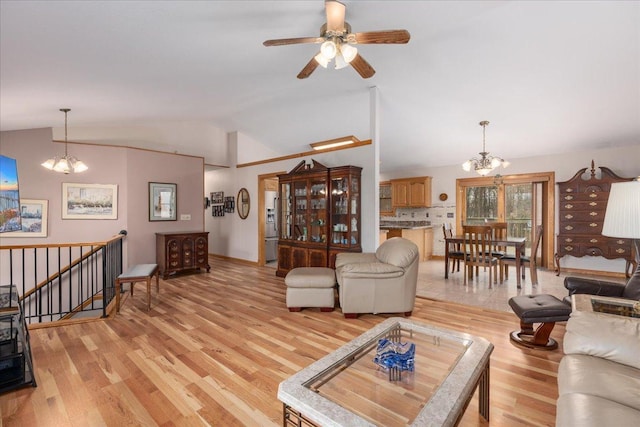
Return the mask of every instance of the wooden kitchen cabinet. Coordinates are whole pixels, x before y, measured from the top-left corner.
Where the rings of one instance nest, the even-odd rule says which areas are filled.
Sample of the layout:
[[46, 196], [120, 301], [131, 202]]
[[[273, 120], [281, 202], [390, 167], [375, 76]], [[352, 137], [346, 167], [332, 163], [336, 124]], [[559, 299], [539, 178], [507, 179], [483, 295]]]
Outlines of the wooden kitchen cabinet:
[[389, 230], [386, 237], [389, 239], [393, 237], [402, 237], [415, 243], [419, 250], [419, 257], [420, 261], [425, 261], [431, 258], [433, 251], [433, 230], [430, 228], [417, 228], [413, 229], [409, 228], [394, 228]]
[[414, 177], [412, 178], [407, 178], [391, 180], [392, 194], [392, 208], [405, 207], [431, 207], [431, 177]]
[[380, 182], [379, 187], [379, 205], [380, 215], [386, 216], [394, 214], [394, 210], [392, 204], [392, 185], [390, 181], [386, 181], [384, 182]]
[[424, 260], [428, 260], [432, 258], [433, 254], [433, 228], [429, 228], [424, 230]]
[[156, 233], [156, 262], [159, 267], [159, 273], [164, 279], [168, 278], [169, 274], [184, 270], [205, 268], [207, 272], [211, 271], [208, 262], [208, 232], [163, 232], [161, 233]]

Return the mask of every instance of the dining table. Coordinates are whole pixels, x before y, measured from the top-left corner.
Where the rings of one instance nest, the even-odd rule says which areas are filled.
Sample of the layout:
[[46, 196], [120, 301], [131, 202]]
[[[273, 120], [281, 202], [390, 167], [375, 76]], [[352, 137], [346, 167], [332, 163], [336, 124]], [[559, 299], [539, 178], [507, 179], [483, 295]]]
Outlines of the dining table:
[[[490, 240], [491, 247], [515, 247], [516, 274], [517, 278], [517, 288], [521, 289], [521, 276], [520, 272], [522, 267], [521, 258], [524, 254], [525, 251], [526, 237], [508, 237], [505, 239]], [[464, 235], [456, 235], [458, 236], [446, 237], [445, 240], [445, 279], [448, 279], [449, 251], [450, 244], [457, 244], [462, 245], [464, 242]]]

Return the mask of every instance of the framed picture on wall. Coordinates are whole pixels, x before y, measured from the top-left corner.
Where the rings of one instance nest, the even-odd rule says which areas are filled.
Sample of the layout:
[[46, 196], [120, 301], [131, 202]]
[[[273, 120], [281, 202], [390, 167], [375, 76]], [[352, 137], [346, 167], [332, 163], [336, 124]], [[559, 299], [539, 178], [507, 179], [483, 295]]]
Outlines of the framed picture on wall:
[[177, 184], [173, 183], [165, 183], [149, 182], [149, 221], [177, 221]]
[[48, 209], [48, 200], [30, 199], [20, 199], [21, 226], [22, 230], [3, 234], [7, 237], [47, 237]]
[[62, 219], [117, 219], [117, 185], [107, 184], [62, 183]]

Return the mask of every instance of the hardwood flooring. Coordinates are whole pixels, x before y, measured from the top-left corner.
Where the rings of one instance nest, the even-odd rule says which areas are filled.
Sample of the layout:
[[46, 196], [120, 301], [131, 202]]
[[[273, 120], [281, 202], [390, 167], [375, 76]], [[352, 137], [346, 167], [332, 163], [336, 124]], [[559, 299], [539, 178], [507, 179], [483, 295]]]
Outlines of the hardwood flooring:
[[[22, 389], [0, 395], [1, 426], [121, 426], [125, 425], [164, 426], [280, 426], [283, 406], [277, 399], [278, 383], [392, 315], [362, 315], [356, 319], [345, 319], [339, 308], [329, 314], [312, 308], [291, 314], [285, 306], [285, 287], [283, 279], [275, 276], [272, 268], [254, 266], [211, 257], [211, 272], [161, 280], [159, 297], [153, 289], [151, 311], [146, 312], [146, 294], [141, 290], [123, 300], [121, 311], [115, 318], [54, 328], [31, 329], [31, 341], [38, 387]], [[478, 414], [477, 395], [472, 399], [460, 426], [554, 426], [557, 393], [556, 375], [561, 353], [564, 323], [557, 324], [552, 336], [560, 342], [560, 349], [551, 352], [520, 349], [509, 343], [509, 332], [519, 327], [518, 319], [511, 313], [418, 298], [412, 319], [485, 337], [496, 346], [491, 358], [490, 389], [491, 421], [487, 424]]]

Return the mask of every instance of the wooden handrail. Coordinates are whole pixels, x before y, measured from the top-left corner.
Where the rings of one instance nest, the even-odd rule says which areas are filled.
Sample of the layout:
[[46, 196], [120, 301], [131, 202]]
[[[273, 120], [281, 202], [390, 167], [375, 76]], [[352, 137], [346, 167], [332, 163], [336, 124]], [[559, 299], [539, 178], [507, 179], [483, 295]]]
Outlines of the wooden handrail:
[[0, 246], [0, 250], [21, 249], [30, 249], [66, 247], [94, 246], [104, 246], [117, 240], [124, 238], [127, 234], [117, 234], [107, 241], [97, 242], [86, 242], [64, 243], [43, 244], [27, 245], [10, 245]]

